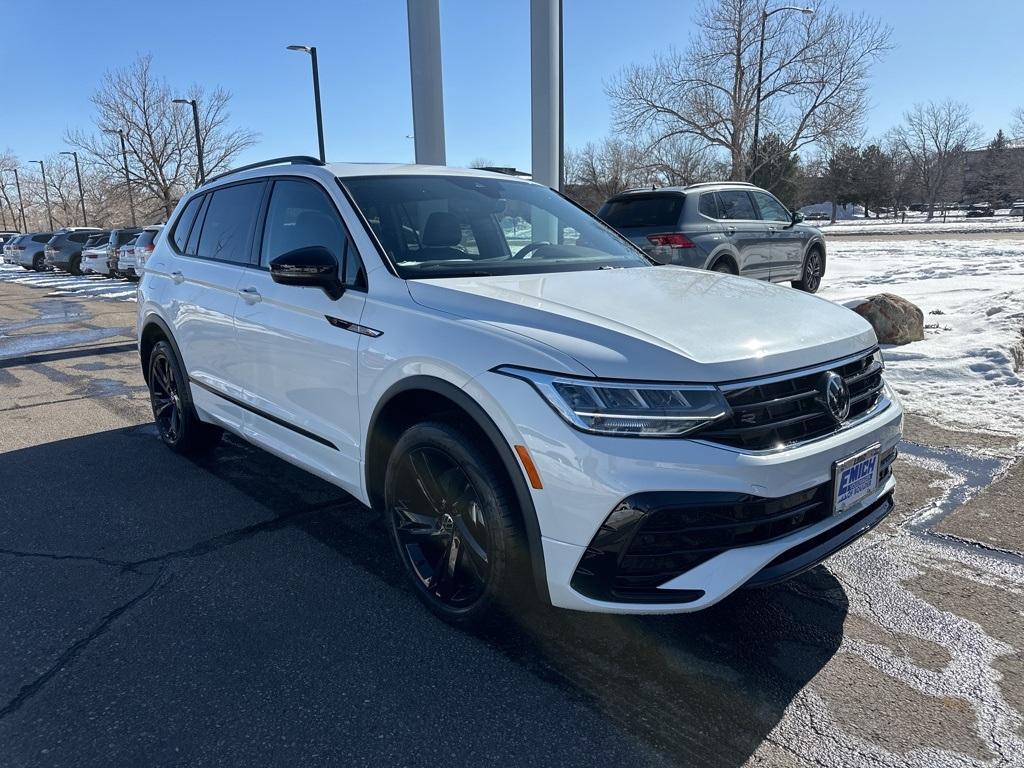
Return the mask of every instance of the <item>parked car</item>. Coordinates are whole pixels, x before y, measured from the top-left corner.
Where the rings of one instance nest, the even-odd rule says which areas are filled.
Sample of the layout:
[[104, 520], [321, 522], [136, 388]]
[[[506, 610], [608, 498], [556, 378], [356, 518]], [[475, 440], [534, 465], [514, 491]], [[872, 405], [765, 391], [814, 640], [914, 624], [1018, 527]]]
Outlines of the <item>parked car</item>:
[[[844, 307], [769, 283], [656, 264], [591, 215], [542, 185], [489, 172], [420, 166], [335, 164], [293, 158], [256, 164], [214, 178], [181, 200], [146, 264], [138, 292], [138, 347], [159, 437], [179, 454], [210, 449], [225, 429], [333, 483], [381, 512], [402, 567], [416, 593], [438, 616], [467, 624], [535, 592], [560, 608], [625, 613], [686, 612], [711, 606], [741, 586], [771, 583], [803, 571], [872, 528], [893, 509], [893, 463], [901, 433], [902, 409], [886, 383], [876, 337], [865, 319]], [[505, 211], [529, 220], [513, 244], [500, 223]]]
[[5, 249], [6, 245], [16, 238], [20, 233], [10, 230], [0, 230], [0, 263], [5, 263]]
[[45, 246], [45, 263], [50, 268], [60, 268], [74, 275], [81, 275], [80, 265], [83, 247], [87, 240], [94, 235], [104, 231], [97, 228], [73, 227], [56, 230]]
[[135, 268], [136, 272], [140, 275], [148, 258], [153, 252], [155, 248], [155, 243], [159, 235], [163, 228], [163, 225], [153, 225], [144, 227], [134, 244]]
[[48, 268], [45, 263], [45, 246], [51, 238], [53, 233], [47, 232], [36, 232], [20, 236], [9, 247], [9, 252], [13, 258], [13, 262], [19, 264], [26, 269], [38, 271], [44, 271]]
[[108, 257], [107, 249], [111, 233], [106, 232], [94, 236], [87, 241], [83, 249], [80, 268], [83, 274], [98, 274], [110, 277], [107, 261]]
[[134, 247], [138, 239], [139, 235], [137, 234], [118, 249], [116, 259], [108, 261], [108, 265], [114, 275], [120, 277], [131, 280], [136, 280], [138, 276], [135, 269], [136, 263], [134, 252]]
[[598, 216], [659, 263], [686, 266], [776, 282], [789, 281], [795, 287], [812, 293], [818, 290], [826, 267], [826, 251], [824, 238], [819, 230], [802, 222], [802, 215], [792, 212], [768, 192], [749, 183], [721, 182], [686, 186], [629, 191], [613, 196], [599, 209]]
[[119, 249], [137, 236], [141, 231], [141, 227], [132, 227], [130, 228], [121, 228], [111, 230], [107, 248], [107, 252], [108, 274], [112, 277], [119, 276], [117, 270], [117, 266], [119, 258]]
[[991, 217], [995, 215], [995, 211], [989, 203], [980, 203], [971, 206], [966, 213], [966, 217], [968, 218]]

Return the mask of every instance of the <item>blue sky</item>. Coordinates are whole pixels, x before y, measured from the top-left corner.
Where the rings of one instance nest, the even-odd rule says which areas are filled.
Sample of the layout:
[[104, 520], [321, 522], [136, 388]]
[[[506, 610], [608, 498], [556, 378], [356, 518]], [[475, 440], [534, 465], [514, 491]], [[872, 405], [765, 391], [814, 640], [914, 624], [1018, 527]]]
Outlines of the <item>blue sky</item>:
[[[24, 161], [65, 149], [62, 139], [66, 126], [89, 126], [93, 115], [89, 98], [106, 69], [128, 65], [138, 53], [152, 53], [156, 71], [184, 89], [190, 82], [231, 90], [233, 121], [260, 133], [262, 139], [239, 162], [277, 155], [317, 152], [308, 56], [284, 50], [291, 42], [318, 46], [329, 160], [413, 160], [412, 146], [405, 0], [338, 0], [275, 2], [256, 0], [176, 0], [172, 2], [5, 0], [2, 13], [9, 47], [24, 45], [20, 30], [34, 30], [42, 44], [41, 55], [8, 57], [0, 75], [6, 105], [15, 105], [15, 117], [0, 120], [0, 148], [13, 149]], [[845, 5], [879, 16], [892, 26], [896, 49], [873, 72], [869, 132], [882, 133], [914, 101], [949, 97], [968, 102], [987, 136], [1008, 125], [1013, 108], [1024, 105], [1024, 90], [1019, 85], [1021, 11], [1019, 0], [993, 0], [972, 6], [946, 0], [860, 0]], [[529, 168], [529, 0], [441, 0], [448, 163], [461, 166], [481, 156], [499, 164]], [[566, 145], [572, 147], [609, 133], [609, 105], [602, 85], [625, 65], [649, 60], [656, 51], [687, 44], [695, 1], [685, 0], [564, 0]]]

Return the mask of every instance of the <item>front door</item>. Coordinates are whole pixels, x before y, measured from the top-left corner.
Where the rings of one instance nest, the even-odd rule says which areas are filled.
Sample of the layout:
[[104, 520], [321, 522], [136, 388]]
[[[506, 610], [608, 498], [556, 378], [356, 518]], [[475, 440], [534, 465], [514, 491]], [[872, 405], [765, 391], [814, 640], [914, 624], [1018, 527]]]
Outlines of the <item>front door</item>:
[[770, 276], [771, 281], [794, 280], [799, 279], [802, 265], [803, 243], [802, 233], [793, 226], [791, 212], [770, 193], [755, 190], [752, 194], [757, 204], [762, 218], [767, 225], [770, 238], [771, 263]]
[[[287, 177], [273, 182], [259, 249], [259, 268], [248, 271], [238, 287], [239, 300], [235, 314], [239, 352], [243, 361], [244, 399], [249, 410], [244, 430], [248, 438], [274, 452], [294, 459], [311, 471], [357, 494], [360, 488], [359, 416], [357, 386], [358, 325], [365, 301], [361, 264], [337, 209], [324, 187], [311, 180]], [[281, 285], [270, 279], [269, 262], [290, 251], [307, 246], [325, 246], [335, 257], [347, 288], [341, 297], [333, 301], [321, 288]]]

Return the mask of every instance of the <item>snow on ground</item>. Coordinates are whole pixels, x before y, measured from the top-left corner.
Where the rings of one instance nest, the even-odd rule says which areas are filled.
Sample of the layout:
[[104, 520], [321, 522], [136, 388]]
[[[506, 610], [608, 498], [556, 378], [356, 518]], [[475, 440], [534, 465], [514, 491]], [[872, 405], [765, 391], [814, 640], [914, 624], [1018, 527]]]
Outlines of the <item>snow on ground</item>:
[[885, 347], [887, 376], [909, 410], [945, 426], [1012, 434], [1024, 439], [1024, 238], [1017, 240], [925, 240], [830, 242], [828, 265], [820, 296], [844, 303], [882, 292], [894, 293], [916, 303], [925, 314], [925, 340], [907, 345]]
[[48, 295], [86, 297], [95, 296], [127, 301], [136, 301], [136, 285], [122, 279], [110, 279], [99, 275], [75, 276], [60, 272], [36, 272], [23, 269], [20, 265], [0, 264], [0, 281], [19, 283], [33, 287], [50, 289]]
[[905, 223], [899, 219], [886, 218], [878, 219], [853, 218], [846, 220], [838, 220], [834, 225], [828, 222], [808, 221], [810, 225], [819, 227], [825, 235], [873, 235], [877, 236], [906, 234], [928, 236], [932, 234], [951, 233], [1024, 232], [1024, 221], [1021, 216], [998, 215], [984, 218], [967, 218], [962, 212], [948, 213], [945, 222], [939, 213], [929, 222], [926, 215], [916, 213], [908, 214]]

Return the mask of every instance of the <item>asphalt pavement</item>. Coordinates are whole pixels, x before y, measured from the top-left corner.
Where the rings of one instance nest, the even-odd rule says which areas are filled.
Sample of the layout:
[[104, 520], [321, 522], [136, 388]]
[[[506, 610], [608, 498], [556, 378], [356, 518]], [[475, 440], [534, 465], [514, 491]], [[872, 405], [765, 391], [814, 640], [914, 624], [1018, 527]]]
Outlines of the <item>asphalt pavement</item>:
[[1019, 522], [1022, 485], [1021, 447], [1008, 437], [953, 433], [911, 418], [898, 467], [898, 509], [883, 526], [825, 564], [784, 585], [742, 592], [699, 614], [638, 619], [579, 614], [538, 607], [474, 633], [453, 629], [428, 614], [404, 583], [380, 517], [326, 483], [232, 437], [202, 460], [187, 460], [166, 450], [156, 437], [133, 340], [135, 305], [124, 295], [106, 298], [27, 279], [16, 285], [0, 273], [0, 638], [0, 766], [283, 765], [522, 765], [593, 766], [1024, 765], [1024, 639], [1024, 543]]

